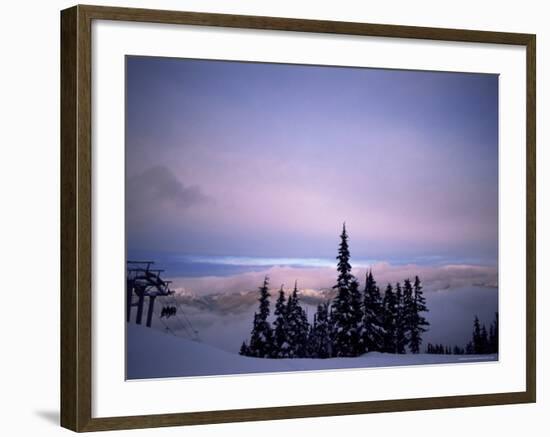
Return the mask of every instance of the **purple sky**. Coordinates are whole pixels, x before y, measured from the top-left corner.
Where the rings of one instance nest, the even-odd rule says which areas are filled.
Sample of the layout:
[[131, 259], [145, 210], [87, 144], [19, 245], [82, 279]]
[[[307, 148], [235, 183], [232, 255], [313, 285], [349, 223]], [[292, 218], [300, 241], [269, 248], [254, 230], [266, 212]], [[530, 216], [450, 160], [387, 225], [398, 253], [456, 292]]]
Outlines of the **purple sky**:
[[497, 75], [405, 71], [135, 57], [127, 57], [127, 243], [130, 251], [157, 251], [200, 256], [293, 257], [335, 257], [342, 221], [346, 221], [351, 238], [352, 256], [377, 259], [427, 257], [443, 257], [456, 260], [473, 259], [496, 264], [498, 249], [498, 79]]

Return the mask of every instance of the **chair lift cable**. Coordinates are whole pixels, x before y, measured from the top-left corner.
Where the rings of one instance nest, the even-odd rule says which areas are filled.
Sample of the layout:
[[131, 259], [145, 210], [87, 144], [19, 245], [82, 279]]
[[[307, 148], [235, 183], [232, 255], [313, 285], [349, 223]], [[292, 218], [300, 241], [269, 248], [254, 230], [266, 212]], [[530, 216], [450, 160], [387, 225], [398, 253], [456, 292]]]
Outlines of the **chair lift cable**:
[[[172, 295], [173, 300], [175, 304], [176, 304], [184, 319], [187, 323], [193, 335], [190, 336], [190, 338], [196, 337], [194, 338], [199, 339], [198, 335], [198, 331], [194, 329], [194, 328], [190, 321], [183, 310], [183, 309], [180, 302], [176, 299], [174, 295]], [[180, 317], [178, 315], [176, 312], [176, 316]]]
[[[176, 319], [179, 323], [180, 328], [179, 329], [179, 330], [183, 329], [186, 333], [189, 338], [191, 338], [191, 336], [187, 327], [182, 322], [177, 315], [177, 311], [176, 314]], [[168, 296], [161, 296], [165, 299], [163, 300], [167, 300]], [[162, 320], [162, 319], [160, 316], [159, 318]]]

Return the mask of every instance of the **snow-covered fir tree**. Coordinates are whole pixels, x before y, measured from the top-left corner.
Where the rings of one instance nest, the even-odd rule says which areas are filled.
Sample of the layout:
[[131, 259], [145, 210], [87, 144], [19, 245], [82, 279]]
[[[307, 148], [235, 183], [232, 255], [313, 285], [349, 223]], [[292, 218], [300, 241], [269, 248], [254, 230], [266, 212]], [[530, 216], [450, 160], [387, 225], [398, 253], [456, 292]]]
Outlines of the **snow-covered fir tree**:
[[309, 356], [316, 358], [327, 358], [331, 356], [330, 322], [329, 320], [328, 303], [322, 303], [318, 305], [317, 310], [314, 316], [314, 322], [311, 328], [309, 344]]
[[395, 312], [394, 316], [395, 330], [395, 353], [401, 354], [405, 354], [405, 348], [407, 344], [407, 319], [408, 319], [405, 308], [402, 289], [401, 284], [397, 281], [395, 288]]
[[480, 353], [482, 354], [486, 354], [490, 352], [489, 345], [488, 333], [485, 325], [483, 325], [481, 329], [480, 344]]
[[410, 344], [411, 334], [415, 320], [414, 314], [415, 312], [414, 300], [413, 287], [411, 282], [408, 278], [404, 280], [403, 287], [403, 320], [405, 333], [407, 344]]
[[386, 288], [383, 299], [383, 328], [384, 330], [382, 351], [391, 353], [395, 352], [395, 321], [397, 304], [395, 294], [392, 286], [389, 282]]
[[340, 239], [337, 268], [338, 273], [337, 282], [333, 288], [337, 290], [332, 306], [332, 315], [333, 329], [332, 336], [333, 350], [332, 352], [334, 357], [351, 357], [356, 355], [359, 346], [355, 342], [357, 323], [357, 313], [352, 296], [352, 282], [356, 283], [355, 279], [351, 272], [350, 258], [350, 254], [348, 242], [348, 237], [344, 223]]
[[299, 301], [297, 281], [293, 291], [288, 299], [286, 311], [287, 315], [287, 341], [289, 344], [289, 356], [292, 358], [299, 358], [307, 356], [307, 344], [309, 333], [309, 325], [306, 314]]
[[330, 350], [330, 357], [335, 356], [333, 340], [335, 335], [335, 329], [333, 311], [333, 304], [330, 300], [327, 304], [328, 308], [328, 328], [329, 332]]
[[383, 336], [384, 332], [382, 324], [382, 302], [379, 289], [374, 278], [371, 269], [366, 276], [363, 297], [363, 319], [361, 335], [362, 347], [364, 352], [378, 351], [382, 350], [383, 344]]
[[362, 298], [358, 281], [354, 278], [350, 284], [350, 297], [351, 319], [352, 321], [349, 334], [351, 347], [352, 347], [352, 356], [358, 356], [364, 353], [361, 336], [363, 329], [363, 321]]
[[259, 299], [259, 309], [254, 316], [253, 327], [249, 344], [249, 356], [264, 358], [272, 356], [273, 342], [273, 334], [271, 326], [268, 319], [270, 313], [269, 306], [269, 280], [267, 276], [264, 279], [263, 285], [259, 289], [260, 296]]
[[474, 319], [474, 326], [472, 334], [472, 353], [477, 354], [481, 354], [482, 347], [481, 330], [481, 326], [480, 321], [477, 315], [476, 315]]
[[315, 313], [313, 317], [313, 322], [310, 326], [309, 332], [308, 335], [306, 351], [306, 356], [310, 358], [316, 358], [316, 335], [315, 330], [317, 317], [317, 313]]
[[274, 342], [272, 354], [273, 358], [288, 358], [290, 355], [290, 345], [287, 339], [288, 335], [288, 320], [286, 299], [283, 284], [281, 286], [276, 304], [274, 314], [276, 318], [274, 322]]
[[495, 313], [495, 318], [493, 322], [490, 327], [489, 334], [489, 345], [490, 353], [498, 353], [499, 347], [499, 333], [498, 326], [499, 322], [498, 317], [498, 312]]
[[423, 288], [420, 279], [416, 275], [413, 287], [413, 308], [410, 317], [410, 335], [409, 342], [411, 353], [419, 353], [422, 342], [422, 334], [427, 331], [429, 323], [423, 315], [428, 309], [426, 305], [426, 300], [423, 294]]

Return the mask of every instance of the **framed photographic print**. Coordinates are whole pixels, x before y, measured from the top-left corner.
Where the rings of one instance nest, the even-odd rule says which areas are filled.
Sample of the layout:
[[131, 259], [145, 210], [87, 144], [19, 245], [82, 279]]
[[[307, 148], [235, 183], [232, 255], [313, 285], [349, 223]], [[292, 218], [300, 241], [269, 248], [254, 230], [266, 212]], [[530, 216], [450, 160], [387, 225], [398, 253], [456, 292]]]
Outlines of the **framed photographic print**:
[[535, 402], [535, 36], [527, 34], [88, 6], [76, 6], [61, 12], [61, 330], [61, 426], [80, 431], [151, 427]]

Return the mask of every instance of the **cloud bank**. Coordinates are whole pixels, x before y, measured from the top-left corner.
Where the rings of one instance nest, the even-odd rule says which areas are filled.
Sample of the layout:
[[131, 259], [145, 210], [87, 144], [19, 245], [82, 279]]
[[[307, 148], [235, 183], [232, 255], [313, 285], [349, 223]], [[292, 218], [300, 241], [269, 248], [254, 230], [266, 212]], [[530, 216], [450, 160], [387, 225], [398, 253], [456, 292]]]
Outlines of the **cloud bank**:
[[[178, 294], [202, 296], [210, 294], [227, 294], [248, 292], [257, 289], [265, 276], [269, 276], [272, 288], [279, 288], [282, 284], [288, 289], [294, 286], [294, 281], [298, 281], [299, 288], [304, 294], [309, 290], [322, 290], [331, 289], [336, 281], [336, 269], [327, 267], [311, 268], [302, 268], [287, 266], [276, 266], [261, 271], [249, 272], [223, 277], [212, 276], [200, 277], [187, 277], [173, 278], [173, 287]], [[375, 264], [371, 267], [376, 280], [381, 288], [389, 282], [394, 283], [409, 278], [413, 279], [416, 274], [420, 277], [427, 291], [433, 291], [473, 286], [488, 287], [498, 287], [498, 267], [469, 265], [420, 266], [415, 264], [401, 265], [394, 265], [384, 262]], [[354, 273], [362, 283], [367, 269], [354, 269]]]

